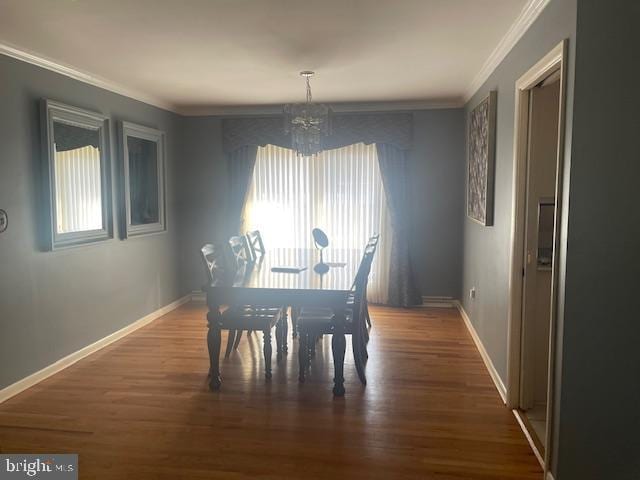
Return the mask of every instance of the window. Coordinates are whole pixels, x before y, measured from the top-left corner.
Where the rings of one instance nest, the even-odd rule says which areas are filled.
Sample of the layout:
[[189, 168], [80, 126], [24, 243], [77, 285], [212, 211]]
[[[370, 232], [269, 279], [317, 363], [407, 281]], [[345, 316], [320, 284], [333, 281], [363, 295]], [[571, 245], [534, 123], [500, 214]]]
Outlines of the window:
[[[380, 233], [381, 238], [377, 256], [372, 270], [368, 292], [370, 302], [385, 303], [387, 298], [389, 228], [386, 200], [378, 165], [375, 145], [356, 144], [341, 148], [327, 151], [312, 157], [298, 157], [293, 150], [270, 145], [259, 148], [256, 163], [244, 213], [244, 230], [260, 229], [268, 248], [312, 248], [311, 230], [315, 227], [323, 228], [330, 240], [330, 249], [353, 250], [353, 257], [344, 260], [357, 263], [367, 240], [373, 233]], [[326, 261], [343, 261], [339, 258], [332, 259], [328, 249]]]

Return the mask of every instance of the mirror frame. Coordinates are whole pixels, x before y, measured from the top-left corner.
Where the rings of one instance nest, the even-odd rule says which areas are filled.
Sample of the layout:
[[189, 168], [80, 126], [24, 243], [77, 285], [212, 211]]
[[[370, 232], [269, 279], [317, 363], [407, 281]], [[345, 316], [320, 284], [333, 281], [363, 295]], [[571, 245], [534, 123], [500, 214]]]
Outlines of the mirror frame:
[[[112, 194], [111, 189], [111, 167], [109, 151], [109, 121], [107, 117], [99, 113], [83, 109], [47, 99], [42, 99], [41, 104], [42, 138], [44, 170], [44, 182], [45, 198], [49, 221], [47, 244], [48, 250], [56, 250], [62, 248], [102, 241], [113, 238]], [[63, 233], [57, 233], [55, 171], [54, 122], [97, 131], [99, 136], [102, 213], [102, 229]]]
[[[122, 206], [122, 238], [165, 232], [166, 228], [165, 179], [165, 132], [152, 128], [128, 122], [122, 121], [119, 126], [120, 142], [119, 142], [123, 171], [121, 176], [122, 182], [121, 188]], [[131, 218], [130, 176], [128, 146], [127, 137], [133, 137], [155, 142], [157, 146], [157, 162], [158, 194], [158, 222], [138, 225], [132, 225]]]

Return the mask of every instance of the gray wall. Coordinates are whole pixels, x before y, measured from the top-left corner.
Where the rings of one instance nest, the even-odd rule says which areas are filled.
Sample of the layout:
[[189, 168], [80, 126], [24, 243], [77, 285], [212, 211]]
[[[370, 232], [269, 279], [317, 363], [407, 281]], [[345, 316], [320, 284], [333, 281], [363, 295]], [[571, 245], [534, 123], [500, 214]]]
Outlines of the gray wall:
[[182, 156], [186, 166], [180, 177], [179, 200], [180, 204], [182, 232], [181, 245], [181, 283], [186, 291], [200, 290], [206, 279], [204, 268], [198, 255], [199, 249], [206, 243], [223, 240], [221, 236], [224, 229], [224, 216], [226, 193], [226, 166], [223, 158], [221, 132], [221, 119], [216, 117], [191, 117], [182, 119]]
[[576, 71], [568, 237], [564, 318], [561, 407], [556, 480], [598, 480], [602, 479], [633, 480], [640, 478], [640, 412], [640, 317], [635, 299], [640, 281], [640, 214], [638, 208], [638, 181], [640, 177], [640, 160], [638, 145], [640, 96], [638, 90], [640, 75], [637, 59], [640, 42], [640, 3], [628, 1], [580, 0], [578, 4]]
[[[498, 91], [497, 108], [495, 191], [495, 205], [494, 226], [484, 227], [465, 217], [464, 226], [462, 293], [462, 302], [499, 375], [506, 385], [507, 363], [507, 329], [510, 237], [512, 215], [512, 194], [514, 118], [515, 106], [515, 82], [532, 66], [562, 40], [568, 38], [570, 43], [568, 67], [567, 118], [566, 132], [569, 140], [571, 133], [571, 110], [573, 90], [573, 62], [575, 46], [576, 0], [551, 0], [531, 27], [468, 103], [466, 107], [467, 111], [472, 108], [493, 89]], [[468, 293], [472, 287], [476, 287], [476, 300], [470, 300]], [[567, 156], [566, 161], [568, 166], [571, 159]]]
[[412, 225], [410, 245], [411, 255], [420, 292], [425, 296], [444, 296], [460, 298], [461, 288], [463, 225], [460, 213], [464, 209], [465, 189], [465, 118], [463, 109], [414, 111], [414, 122], [413, 147], [409, 157], [409, 183], [412, 214]]
[[[181, 159], [178, 154], [179, 116], [88, 85], [31, 65], [0, 55], [0, 207], [9, 213], [9, 229], [0, 235], [0, 389], [109, 334], [180, 297], [184, 290], [180, 288], [177, 251], [179, 246], [176, 209], [176, 176]], [[167, 218], [168, 232], [124, 241], [116, 239], [102, 243], [53, 252], [40, 251], [39, 237], [42, 225], [37, 224], [42, 206], [38, 203], [40, 147], [39, 100], [45, 97], [97, 111], [116, 119], [131, 121], [167, 131]], [[115, 126], [111, 123], [111, 153], [117, 152]]]

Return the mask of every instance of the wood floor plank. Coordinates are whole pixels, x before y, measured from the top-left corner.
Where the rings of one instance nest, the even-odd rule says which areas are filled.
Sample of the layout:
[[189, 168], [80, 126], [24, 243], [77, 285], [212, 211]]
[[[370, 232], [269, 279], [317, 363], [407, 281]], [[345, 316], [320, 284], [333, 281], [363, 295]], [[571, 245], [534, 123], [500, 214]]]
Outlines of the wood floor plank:
[[80, 454], [80, 478], [95, 479], [223, 478], [228, 479], [342, 478], [357, 479], [542, 479], [542, 472], [512, 414], [504, 407], [456, 309], [394, 309], [373, 306], [367, 388], [360, 385], [347, 344], [344, 398], [333, 398], [331, 392], [333, 371], [330, 338], [325, 337], [317, 348], [316, 357], [305, 385], [297, 382], [297, 343], [289, 338], [290, 352], [282, 362], [273, 364], [273, 380], [264, 380], [261, 333], [243, 337], [239, 350], [220, 363], [224, 382], [221, 392], [208, 391], [205, 310], [203, 303], [191, 302], [0, 405], [0, 451], [4, 453], [63, 452]]

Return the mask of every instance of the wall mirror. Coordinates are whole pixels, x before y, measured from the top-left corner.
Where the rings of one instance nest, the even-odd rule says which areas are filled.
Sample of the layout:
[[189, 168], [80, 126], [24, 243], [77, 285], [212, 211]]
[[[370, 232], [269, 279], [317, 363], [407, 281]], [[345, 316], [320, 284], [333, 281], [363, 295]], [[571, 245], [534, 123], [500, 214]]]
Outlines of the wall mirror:
[[120, 130], [121, 148], [123, 160], [123, 211], [124, 224], [122, 229], [123, 235], [127, 237], [165, 231], [164, 156], [165, 133], [154, 129], [126, 122], [121, 122]]
[[104, 240], [112, 237], [112, 228], [110, 176], [108, 149], [108, 119], [100, 114], [44, 99], [42, 103], [43, 135], [43, 146], [45, 162], [45, 187], [48, 191], [46, 196], [50, 221], [48, 245], [51, 250], [59, 248]]

